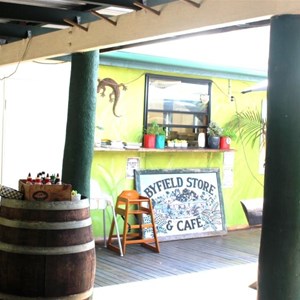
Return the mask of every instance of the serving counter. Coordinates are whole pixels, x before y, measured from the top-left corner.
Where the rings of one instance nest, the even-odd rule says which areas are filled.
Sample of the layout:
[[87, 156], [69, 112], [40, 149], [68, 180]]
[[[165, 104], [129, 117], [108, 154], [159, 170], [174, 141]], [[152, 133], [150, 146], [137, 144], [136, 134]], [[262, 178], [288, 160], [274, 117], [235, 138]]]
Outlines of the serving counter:
[[128, 151], [144, 152], [148, 152], [152, 153], [159, 152], [157, 153], [172, 152], [178, 152], [190, 153], [188, 152], [194, 153], [198, 153], [196, 152], [203, 153], [210, 153], [208, 152], [215, 153], [232, 152], [236, 150], [232, 149], [220, 149], [200, 148], [187, 148], [167, 147], [163, 149], [151, 148], [140, 148], [136, 149], [132, 148], [133, 149], [117, 148], [111, 148], [97, 147], [93, 149], [95, 150], [93, 151], [102, 152], [118, 152], [122, 151], [130, 152]]

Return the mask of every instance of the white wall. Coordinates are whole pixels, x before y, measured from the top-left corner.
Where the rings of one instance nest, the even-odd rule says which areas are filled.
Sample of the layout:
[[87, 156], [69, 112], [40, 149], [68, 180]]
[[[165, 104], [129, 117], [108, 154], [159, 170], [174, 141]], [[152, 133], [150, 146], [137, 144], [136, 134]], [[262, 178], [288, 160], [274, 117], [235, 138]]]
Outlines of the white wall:
[[[61, 173], [65, 136], [70, 74], [70, 63], [58, 63], [54, 62], [42, 63], [30, 62], [12, 66], [0, 68], [0, 113], [2, 124], [0, 121], [1, 132], [0, 141], [2, 145], [1, 152], [1, 183], [12, 188], [18, 188], [18, 180], [26, 177], [30, 171], [34, 178], [38, 172], [43, 171], [51, 173]], [[13, 73], [15, 70], [16, 72], [8, 78], [4, 79], [3, 78]]]

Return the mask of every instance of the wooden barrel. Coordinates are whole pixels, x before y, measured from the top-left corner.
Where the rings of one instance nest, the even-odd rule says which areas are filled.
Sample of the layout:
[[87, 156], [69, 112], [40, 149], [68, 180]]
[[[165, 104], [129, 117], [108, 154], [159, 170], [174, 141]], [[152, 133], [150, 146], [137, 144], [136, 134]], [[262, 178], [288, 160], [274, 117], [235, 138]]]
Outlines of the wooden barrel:
[[6, 199], [2, 199], [0, 209], [0, 299], [87, 299], [91, 297], [93, 290], [96, 264], [95, 251], [95, 244], [92, 233], [92, 223], [90, 215], [89, 200], [85, 199], [78, 201], [37, 202]]

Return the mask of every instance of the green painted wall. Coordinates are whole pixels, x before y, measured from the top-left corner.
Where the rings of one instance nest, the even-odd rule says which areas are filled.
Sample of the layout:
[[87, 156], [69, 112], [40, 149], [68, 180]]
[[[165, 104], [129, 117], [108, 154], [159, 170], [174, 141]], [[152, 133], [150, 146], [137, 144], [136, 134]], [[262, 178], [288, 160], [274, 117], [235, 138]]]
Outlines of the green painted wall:
[[[121, 140], [127, 142], [140, 142], [142, 138], [145, 74], [147, 70], [142, 70], [104, 66], [99, 67], [99, 78], [112, 78], [119, 83], [124, 83], [127, 87], [127, 91], [122, 91], [116, 111], [123, 116], [118, 118], [112, 114], [112, 104], [109, 100], [110, 89], [107, 89], [105, 97], [97, 95], [96, 123], [104, 128], [101, 132], [97, 130], [96, 137], [113, 140]], [[113, 195], [114, 201], [123, 190], [133, 189], [134, 185], [133, 179], [126, 178], [126, 165], [128, 157], [139, 157], [141, 169], [180, 168], [198, 168], [215, 167], [220, 168], [222, 182], [223, 174], [223, 153], [139, 153], [135, 151], [124, 151], [122, 152], [94, 152], [91, 177], [97, 179], [103, 192]], [[263, 197], [263, 175], [259, 173], [259, 143], [254, 147], [235, 141], [231, 147], [235, 149], [234, 174], [234, 184], [232, 188], [223, 188], [223, 195], [227, 227], [237, 227], [247, 225], [247, 221], [239, 200]], [[252, 82], [206, 77], [199, 75], [198, 78], [212, 79], [213, 83], [212, 88], [212, 120], [223, 125], [233, 117], [236, 111], [256, 108], [261, 109], [261, 102], [266, 96], [265, 92], [242, 94], [241, 91], [253, 85]], [[96, 238], [102, 235], [102, 214], [96, 211], [92, 211], [93, 225]], [[107, 233], [108, 233], [112, 218], [108, 213], [107, 222]], [[156, 72], [158, 74], [173, 75], [169, 73]], [[235, 101], [230, 101], [230, 95], [234, 97]]]

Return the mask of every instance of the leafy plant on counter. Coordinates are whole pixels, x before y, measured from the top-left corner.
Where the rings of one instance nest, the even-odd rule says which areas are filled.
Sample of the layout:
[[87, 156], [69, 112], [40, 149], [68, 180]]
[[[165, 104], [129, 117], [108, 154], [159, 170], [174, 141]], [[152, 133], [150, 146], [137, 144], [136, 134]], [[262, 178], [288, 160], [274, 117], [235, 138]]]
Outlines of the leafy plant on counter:
[[165, 137], [166, 133], [165, 130], [162, 126], [158, 126], [157, 130], [156, 135], [164, 135]]
[[146, 132], [147, 134], [162, 135], [166, 135], [164, 128], [157, 123], [157, 121], [152, 121], [150, 126], [148, 128], [147, 126]]
[[151, 125], [146, 128], [145, 133], [147, 134], [151, 134], [155, 135], [157, 130], [157, 127], [158, 125], [156, 121], [151, 122]]
[[207, 134], [212, 137], [218, 137], [222, 136], [222, 128], [215, 122], [210, 122], [208, 127], [207, 130]]
[[237, 139], [237, 135], [235, 130], [232, 128], [226, 126], [222, 129], [222, 133], [221, 136], [224, 137], [228, 137], [232, 139], [232, 140], [236, 140]]

